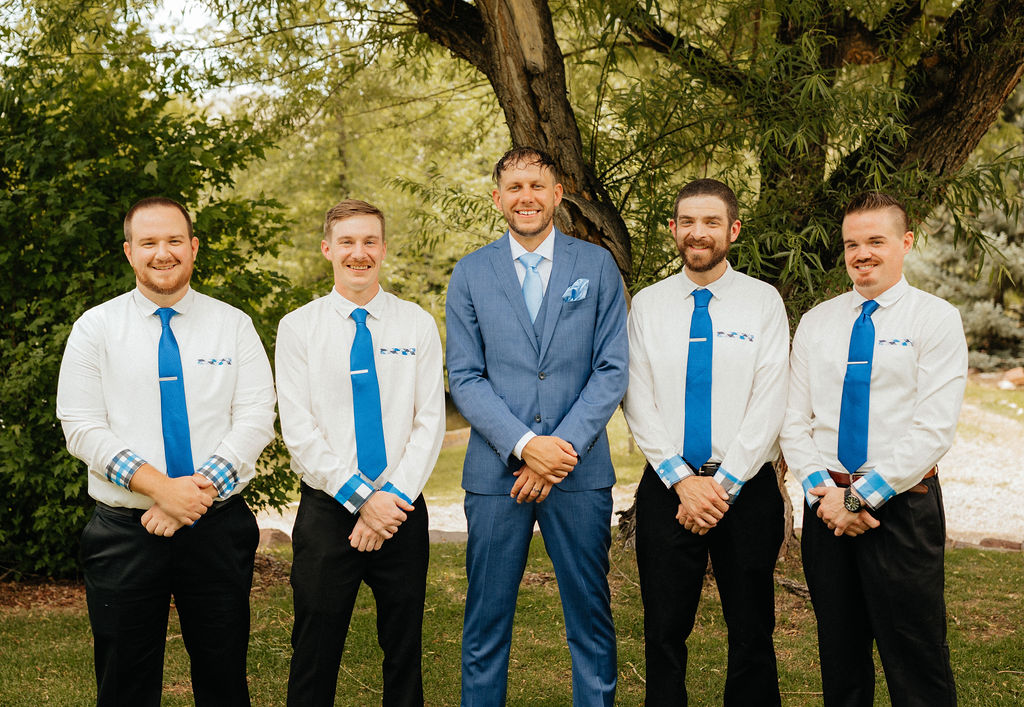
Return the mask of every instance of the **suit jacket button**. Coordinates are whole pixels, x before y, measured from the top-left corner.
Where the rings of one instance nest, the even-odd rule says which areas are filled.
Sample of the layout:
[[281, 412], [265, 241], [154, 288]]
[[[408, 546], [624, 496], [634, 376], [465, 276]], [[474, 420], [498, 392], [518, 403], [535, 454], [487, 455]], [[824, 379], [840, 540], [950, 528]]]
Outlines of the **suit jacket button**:
[[541, 415], [538, 414], [534, 416], [534, 421], [538, 423], [542, 421]]
[[544, 372], [540, 372], [538, 375], [538, 376], [540, 380], [544, 380], [546, 378], [546, 374]]

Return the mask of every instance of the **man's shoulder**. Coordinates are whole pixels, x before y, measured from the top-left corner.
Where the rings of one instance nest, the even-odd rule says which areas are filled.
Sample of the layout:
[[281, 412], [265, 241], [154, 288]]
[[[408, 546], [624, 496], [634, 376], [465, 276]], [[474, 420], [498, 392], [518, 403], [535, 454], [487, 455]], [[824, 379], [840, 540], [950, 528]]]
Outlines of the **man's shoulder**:
[[684, 294], [684, 288], [680, 283], [681, 273], [676, 273], [643, 288], [632, 297], [632, 310], [637, 311], [645, 309], [655, 302], [659, 302], [668, 297], [677, 297]]
[[840, 312], [846, 310], [853, 311], [850, 299], [855, 296], [853, 291], [849, 290], [831, 298], [819, 303], [810, 309], [803, 313], [800, 319], [800, 326], [804, 327], [817, 325], [819, 323], [829, 321]]
[[604, 247], [562, 232], [557, 230], [556, 234], [563, 239], [567, 247], [576, 248], [578, 253], [578, 257], [613, 262], [610, 252]]
[[925, 308], [930, 312], [940, 316], [944, 315], [959, 314], [959, 310], [955, 306], [945, 299], [926, 291], [913, 286], [908, 286], [907, 293], [908, 301], [916, 307]]
[[312, 300], [287, 313], [282, 317], [281, 322], [285, 322], [294, 323], [298, 321], [303, 321], [309, 318], [314, 317], [329, 304], [329, 296], [318, 296]]
[[782, 297], [776, 288], [772, 285], [764, 281], [737, 270], [733, 270], [734, 283], [739, 288], [747, 295], [752, 295], [762, 298], [767, 298], [772, 301], [777, 300], [781, 303]]
[[81, 314], [78, 321], [84, 322], [99, 321], [110, 316], [118, 316], [125, 312], [128, 307], [133, 305], [132, 291], [129, 291], [91, 307]]
[[[485, 244], [466, 254], [459, 259], [455, 266], [456, 270], [468, 267], [473, 267], [487, 262], [496, 248], [500, 247], [500, 243], [507, 240], [505, 237], [501, 237]], [[511, 260], [511, 251], [509, 251], [509, 257]]]
[[237, 332], [238, 327], [250, 324], [252, 320], [248, 314], [239, 308], [222, 300], [204, 294], [197, 291], [193, 291], [194, 300], [192, 306], [194, 311], [207, 323], [216, 322], [217, 326], [226, 330], [233, 326]]
[[382, 295], [387, 299], [387, 306], [395, 316], [399, 317], [405, 322], [410, 322], [420, 325], [428, 323], [434, 324], [434, 320], [432, 315], [420, 305], [410, 300], [404, 299], [392, 293], [386, 291], [382, 291]]

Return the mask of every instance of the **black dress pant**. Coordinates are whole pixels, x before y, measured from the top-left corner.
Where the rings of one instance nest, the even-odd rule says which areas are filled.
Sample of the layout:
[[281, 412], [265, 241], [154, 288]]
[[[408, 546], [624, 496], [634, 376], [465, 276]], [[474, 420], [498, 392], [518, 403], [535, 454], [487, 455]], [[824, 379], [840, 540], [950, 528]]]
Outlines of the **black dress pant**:
[[686, 705], [687, 639], [693, 628], [709, 554], [719, 591], [728, 632], [728, 660], [724, 704], [746, 707], [781, 704], [772, 634], [775, 626], [774, 569], [783, 534], [784, 518], [783, 503], [772, 465], [767, 463], [744, 486], [738, 498], [715, 528], [702, 536], [689, 532], [674, 518], [679, 504], [675, 490], [666, 487], [648, 464], [638, 488], [636, 506], [636, 550], [644, 612], [647, 705]]
[[196, 706], [227, 707], [250, 704], [245, 672], [250, 623], [249, 600], [255, 551], [260, 537], [255, 518], [241, 497], [237, 496], [212, 506], [193, 526], [180, 528], [170, 539], [149, 534], [139, 522], [143, 511], [98, 505], [81, 538], [81, 557], [85, 575], [89, 615], [94, 639], [95, 668], [98, 687], [97, 705], [159, 706], [170, 599], [173, 595], [184, 643], [191, 660], [191, 680]]
[[360, 583], [366, 581], [376, 601], [378, 642], [383, 652], [383, 705], [423, 705], [421, 661], [422, 624], [429, 553], [428, 514], [422, 494], [414, 503], [414, 509], [392, 538], [385, 541], [379, 550], [363, 553], [351, 547], [348, 538], [358, 518], [328, 495], [303, 484], [293, 536], [294, 557], [291, 578], [294, 598], [295, 616], [292, 638], [293, 653], [288, 684], [288, 704], [297, 707], [333, 706], [339, 669], [349, 624]]
[[877, 645], [893, 706], [947, 707], [956, 704], [955, 686], [950, 666], [944, 597], [944, 566], [945, 520], [938, 477], [924, 479], [918, 490], [898, 494], [872, 513], [882, 525], [856, 537], [837, 537], [813, 511], [805, 505], [802, 538], [803, 564], [817, 621], [824, 699], [826, 706], [867, 707], [873, 704], [874, 688], [873, 639]]

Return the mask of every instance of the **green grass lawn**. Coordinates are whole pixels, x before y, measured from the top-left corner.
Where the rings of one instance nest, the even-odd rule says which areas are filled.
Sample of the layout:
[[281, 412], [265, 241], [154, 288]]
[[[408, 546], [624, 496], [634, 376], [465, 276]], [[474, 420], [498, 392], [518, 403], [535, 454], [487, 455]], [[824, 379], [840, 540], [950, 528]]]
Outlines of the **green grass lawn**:
[[965, 402], [976, 405], [986, 410], [1024, 423], [1024, 389], [1018, 390], [1003, 390], [986, 385], [981, 385], [972, 381], [967, 384], [965, 392]]
[[[1021, 705], [1024, 693], [1024, 556], [1017, 553], [956, 549], [947, 553], [947, 597], [949, 605], [949, 636], [961, 705]], [[86, 705], [94, 700], [89, 627], [82, 596], [62, 606], [19, 608], [10, 604], [0, 607], [0, 705]], [[509, 705], [570, 705], [570, 665], [552, 569], [539, 538], [534, 542], [519, 600], [509, 677]], [[424, 630], [424, 676], [427, 705], [457, 705], [459, 696], [459, 653], [465, 588], [463, 544], [432, 545]], [[254, 705], [283, 705], [290, 653], [291, 595], [286, 579], [287, 552], [273, 561], [265, 560], [253, 595], [249, 674]], [[809, 602], [778, 587], [776, 644], [784, 705], [817, 705], [821, 703], [814, 621]], [[619, 684], [617, 705], [641, 705], [644, 675], [642, 613], [633, 554], [615, 545], [612, 552], [610, 574], [619, 648]], [[340, 674], [337, 704], [347, 706], [380, 704], [380, 651], [376, 644], [373, 599], [363, 588], [355, 611]], [[690, 643], [689, 687], [692, 705], [721, 704], [726, 658], [725, 630], [715, 589], [709, 584]], [[187, 661], [176, 624], [168, 630], [164, 705], [191, 705]], [[799, 563], [789, 559], [778, 568], [781, 575], [802, 581]], [[876, 705], [888, 704], [880, 668]]]

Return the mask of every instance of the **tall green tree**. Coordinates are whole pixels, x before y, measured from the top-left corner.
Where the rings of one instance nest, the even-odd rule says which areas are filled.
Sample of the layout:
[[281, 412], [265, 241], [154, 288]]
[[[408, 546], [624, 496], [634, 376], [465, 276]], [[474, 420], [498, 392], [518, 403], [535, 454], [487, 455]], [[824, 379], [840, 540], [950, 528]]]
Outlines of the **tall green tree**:
[[[218, 197], [232, 183], [234, 170], [263, 155], [266, 143], [245, 120], [226, 120], [195, 112], [187, 105], [188, 87], [174, 65], [152, 63], [145, 34], [131, 25], [115, 30], [110, 13], [98, 12], [87, 19], [108, 30], [106, 37], [71, 29], [67, 15], [34, 14], [27, 22], [6, 25], [4, 61], [0, 65], [0, 265], [6, 276], [0, 280], [0, 492], [0, 577], [9, 573], [70, 574], [77, 569], [77, 541], [92, 505], [87, 497], [87, 475], [81, 463], [68, 455], [55, 413], [56, 381], [64, 345], [73, 321], [87, 309], [133, 287], [135, 280], [122, 252], [121, 222], [130, 204], [142, 197], [161, 193], [191, 206], [202, 245], [193, 281], [197, 289], [233, 303], [253, 315], [265, 343], [272, 344], [275, 309], [288, 308], [283, 279], [257, 264], [276, 250], [282, 224], [273, 203]], [[251, 492], [257, 501], [280, 503], [292, 476], [277, 463], [280, 448], [262, 459], [267, 472]]]
[[[285, 0], [243, 0], [240, 4], [210, 0], [210, 7], [232, 25], [231, 42], [250, 43], [281, 59], [276, 76], [300, 77], [314, 67], [315, 80], [301, 81], [303, 97], [330, 94], [332, 73], [324, 70], [326, 57], [346, 57], [337, 80], [350, 80], [381, 51], [404, 47], [411, 63], [441, 47], [486, 80], [514, 144], [533, 144], [549, 151], [558, 159], [566, 192], [558, 222], [566, 231], [608, 247], [633, 290], [679, 266], [663, 232], [674, 185], [696, 176], [720, 176], [737, 186], [743, 197], [746, 235], [735, 248], [738, 266], [783, 288], [796, 312], [840, 284], [838, 225], [841, 208], [852, 194], [865, 188], [886, 188], [905, 195], [915, 216], [921, 218], [942, 202], [961, 212], [983, 197], [994, 198], [1015, 213], [1018, 195], [1004, 192], [998, 175], [1020, 163], [1019, 152], [977, 165], [967, 161], [1024, 72], [1024, 0], [894, 0], [850, 3], [833, 0], [592, 0], [564, 4], [537, 0], [406, 0], [402, 3], [332, 0], [313, 5]], [[231, 72], [250, 65], [236, 55], [227, 65]]]

